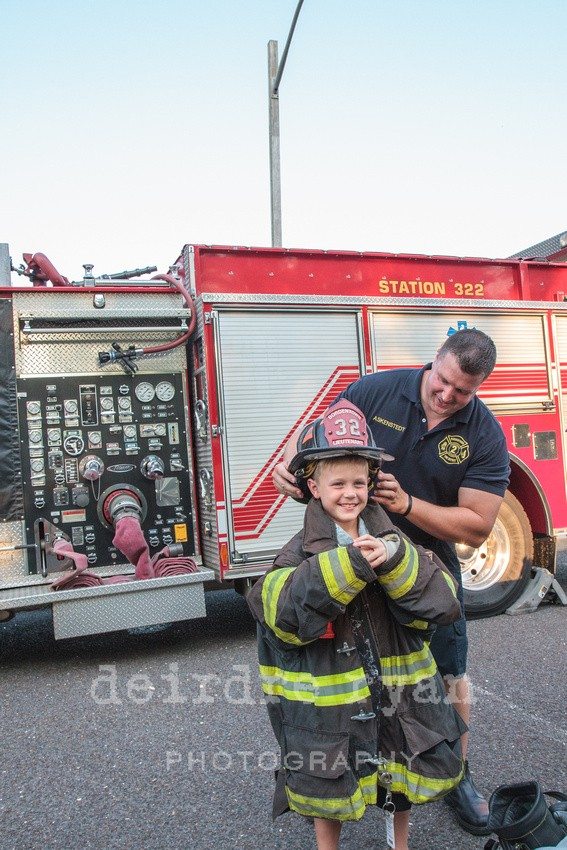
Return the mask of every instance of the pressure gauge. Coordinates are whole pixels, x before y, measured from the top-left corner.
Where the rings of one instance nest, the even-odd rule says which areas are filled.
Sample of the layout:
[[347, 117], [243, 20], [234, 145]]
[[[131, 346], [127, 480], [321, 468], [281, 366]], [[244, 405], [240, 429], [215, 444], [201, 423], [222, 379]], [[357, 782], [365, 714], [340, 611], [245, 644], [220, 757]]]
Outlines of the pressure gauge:
[[78, 403], [75, 399], [64, 400], [64, 410], [66, 414], [76, 414], [78, 411]]
[[32, 459], [30, 463], [31, 468], [32, 472], [39, 473], [44, 471], [44, 463], [43, 459]]
[[56, 428], [49, 428], [47, 431], [48, 445], [52, 446], [61, 444], [61, 433], [60, 429]]
[[27, 410], [29, 415], [35, 416], [39, 413], [41, 409], [41, 404], [37, 401], [28, 401], [27, 404]]
[[29, 430], [29, 442], [33, 444], [41, 443], [42, 439], [42, 430]]
[[91, 431], [88, 436], [89, 444], [92, 447], [97, 447], [102, 445], [102, 436], [100, 431]]
[[129, 397], [120, 397], [118, 400], [118, 406], [121, 411], [131, 411], [131, 402]]
[[152, 384], [145, 381], [138, 384], [135, 388], [135, 393], [136, 397], [140, 402], [145, 403], [151, 402], [154, 398], [155, 394], [154, 388]]
[[101, 398], [100, 403], [102, 410], [107, 411], [112, 410], [114, 406], [114, 402], [112, 397], [106, 397], [106, 396]]
[[167, 381], [162, 381], [156, 385], [155, 393], [158, 399], [163, 402], [167, 402], [171, 400], [175, 394], [175, 387], [171, 382]]

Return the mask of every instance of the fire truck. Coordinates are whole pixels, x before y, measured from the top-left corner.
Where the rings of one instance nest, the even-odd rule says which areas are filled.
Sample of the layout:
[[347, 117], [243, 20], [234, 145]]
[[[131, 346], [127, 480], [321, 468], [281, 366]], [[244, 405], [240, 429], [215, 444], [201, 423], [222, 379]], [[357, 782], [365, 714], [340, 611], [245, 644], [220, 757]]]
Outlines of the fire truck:
[[511, 455], [511, 482], [492, 533], [479, 549], [459, 545], [468, 615], [479, 617], [512, 610], [539, 572], [549, 577], [539, 596], [552, 589], [557, 549], [567, 538], [566, 446], [567, 410], [567, 264], [542, 260], [499, 260], [410, 255], [187, 245], [165, 275], [149, 269], [97, 277], [89, 264], [81, 281], [68, 281], [43, 254], [23, 255], [27, 265], [14, 268], [5, 244], [0, 249], [0, 620], [37, 607], [51, 607], [56, 639], [205, 617], [205, 590], [231, 587], [242, 593], [267, 569], [279, 547], [301, 527], [303, 506], [276, 493], [270, 477], [292, 432], [321, 413], [352, 380], [371, 371], [420, 366], [431, 360], [444, 338], [462, 327], [479, 328], [495, 339], [498, 364], [478, 393], [501, 423]]

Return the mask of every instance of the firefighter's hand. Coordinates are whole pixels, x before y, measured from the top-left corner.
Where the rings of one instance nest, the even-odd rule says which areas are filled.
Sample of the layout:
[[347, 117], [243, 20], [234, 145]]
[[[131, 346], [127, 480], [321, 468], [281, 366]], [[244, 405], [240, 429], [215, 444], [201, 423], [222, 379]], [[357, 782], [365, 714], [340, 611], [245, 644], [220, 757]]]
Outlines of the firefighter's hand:
[[296, 498], [303, 499], [303, 494], [296, 484], [295, 476], [288, 471], [287, 464], [282, 461], [276, 465], [272, 474], [273, 483], [278, 493]]
[[372, 569], [375, 569], [387, 560], [387, 551], [383, 542], [380, 538], [376, 538], [369, 534], [364, 534], [353, 541], [353, 545], [358, 548], [363, 556], [367, 561]]
[[377, 478], [377, 484], [372, 494], [371, 500], [385, 508], [392, 513], [397, 513], [402, 514], [407, 510], [409, 503], [409, 496], [401, 487], [399, 483], [393, 474], [379, 471]]

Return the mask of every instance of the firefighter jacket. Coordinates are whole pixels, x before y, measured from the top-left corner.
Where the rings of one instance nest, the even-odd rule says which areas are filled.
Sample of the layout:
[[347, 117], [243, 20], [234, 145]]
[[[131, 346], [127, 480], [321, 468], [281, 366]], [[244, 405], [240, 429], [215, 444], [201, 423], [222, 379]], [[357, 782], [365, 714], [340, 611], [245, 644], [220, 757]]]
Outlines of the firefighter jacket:
[[[459, 739], [466, 726], [445, 696], [445, 689], [426, 641], [435, 624], [448, 624], [461, 616], [455, 582], [438, 560], [394, 530], [382, 508], [368, 504], [361, 516], [370, 534], [396, 542], [395, 554], [374, 571], [354, 545], [338, 546], [335, 525], [317, 500], [312, 498], [306, 509], [304, 528], [281, 550], [271, 570], [251, 589], [247, 599], [257, 623], [260, 675], [270, 720], [281, 749], [281, 762], [274, 799], [274, 817], [289, 809], [306, 816], [358, 821], [368, 804], [376, 803], [381, 786], [406, 795], [411, 802], [420, 804], [439, 799], [459, 783], [463, 768]], [[335, 637], [324, 638], [330, 620]]]

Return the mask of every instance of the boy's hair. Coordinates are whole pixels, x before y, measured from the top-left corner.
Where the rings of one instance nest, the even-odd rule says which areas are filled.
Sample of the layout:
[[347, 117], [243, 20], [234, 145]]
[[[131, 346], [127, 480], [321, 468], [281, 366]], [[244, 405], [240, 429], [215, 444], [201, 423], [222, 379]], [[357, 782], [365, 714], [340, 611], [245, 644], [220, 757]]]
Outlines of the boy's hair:
[[373, 464], [366, 458], [351, 454], [342, 456], [310, 461], [304, 468], [304, 479], [313, 479], [318, 482], [320, 477], [320, 473], [322, 469], [331, 467], [339, 463], [346, 463], [350, 466], [357, 464], [364, 463], [367, 468], [367, 473], [373, 485], [374, 478], [379, 468], [377, 465]]
[[467, 374], [473, 376], [482, 375], [484, 379], [490, 375], [494, 368], [497, 354], [494, 342], [487, 334], [475, 328], [459, 330], [448, 337], [438, 351], [438, 356], [442, 357], [448, 353], [453, 354], [457, 360], [461, 370]]

